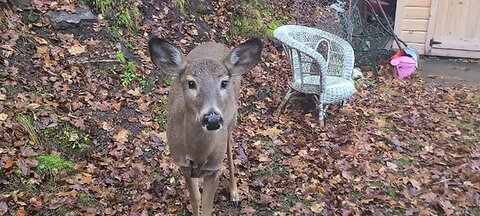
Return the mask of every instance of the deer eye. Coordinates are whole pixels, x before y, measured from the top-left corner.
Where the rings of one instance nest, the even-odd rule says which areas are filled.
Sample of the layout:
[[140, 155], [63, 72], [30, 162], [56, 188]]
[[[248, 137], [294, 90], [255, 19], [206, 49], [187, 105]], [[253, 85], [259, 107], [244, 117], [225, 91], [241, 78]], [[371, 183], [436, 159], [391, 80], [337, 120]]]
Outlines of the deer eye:
[[221, 88], [226, 89], [228, 85], [228, 81], [222, 81], [221, 84]]
[[191, 89], [196, 89], [196, 83], [193, 81], [188, 81], [188, 88]]

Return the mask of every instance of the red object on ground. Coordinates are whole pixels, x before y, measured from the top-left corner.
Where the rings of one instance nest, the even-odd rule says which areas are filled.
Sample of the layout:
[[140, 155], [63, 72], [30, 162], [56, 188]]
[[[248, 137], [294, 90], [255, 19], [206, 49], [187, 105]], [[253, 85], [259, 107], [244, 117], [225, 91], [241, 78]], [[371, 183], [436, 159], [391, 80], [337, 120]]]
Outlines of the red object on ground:
[[406, 54], [403, 49], [401, 50], [391, 57], [391, 61], [392, 60], [399, 57], [403, 56], [407, 55]]

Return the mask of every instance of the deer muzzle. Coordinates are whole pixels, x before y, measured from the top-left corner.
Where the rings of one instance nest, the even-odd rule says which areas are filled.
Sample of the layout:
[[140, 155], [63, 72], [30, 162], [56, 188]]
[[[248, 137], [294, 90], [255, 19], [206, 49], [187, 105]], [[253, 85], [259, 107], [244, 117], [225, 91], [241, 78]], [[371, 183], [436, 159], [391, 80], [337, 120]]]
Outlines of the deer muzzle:
[[217, 113], [213, 112], [209, 112], [211, 113], [205, 114], [203, 119], [202, 124], [207, 130], [212, 131], [220, 129], [223, 123], [223, 119], [222, 116]]

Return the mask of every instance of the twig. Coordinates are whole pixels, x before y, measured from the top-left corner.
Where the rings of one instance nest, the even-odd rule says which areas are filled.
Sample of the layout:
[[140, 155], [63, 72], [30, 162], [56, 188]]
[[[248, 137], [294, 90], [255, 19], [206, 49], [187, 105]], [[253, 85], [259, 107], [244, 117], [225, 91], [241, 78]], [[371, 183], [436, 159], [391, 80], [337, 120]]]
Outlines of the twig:
[[85, 64], [89, 64], [108, 63], [120, 63], [120, 60], [116, 59], [103, 59], [87, 60], [83, 61], [79, 60], [80, 61], [74, 60], [69, 60], [71, 59], [67, 60], [67, 63], [71, 65]]
[[444, 179], [439, 181], [433, 184], [435, 184], [435, 185], [444, 183], [449, 181], [452, 179]]

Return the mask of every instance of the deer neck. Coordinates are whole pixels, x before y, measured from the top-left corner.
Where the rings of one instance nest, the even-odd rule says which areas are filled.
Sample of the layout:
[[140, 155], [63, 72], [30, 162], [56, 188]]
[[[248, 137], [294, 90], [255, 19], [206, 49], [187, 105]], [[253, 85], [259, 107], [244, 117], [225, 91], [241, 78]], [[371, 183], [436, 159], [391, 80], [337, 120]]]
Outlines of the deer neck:
[[189, 115], [187, 111], [184, 116], [184, 138], [185, 136], [184, 148], [186, 152], [186, 159], [191, 161], [200, 167], [205, 164], [207, 164], [209, 159], [216, 154], [219, 149], [223, 149], [222, 144], [226, 146], [226, 142], [228, 134], [227, 131], [227, 127], [223, 127], [216, 131], [206, 131], [203, 127], [199, 126], [198, 122], [192, 121], [195, 117], [191, 115]]

